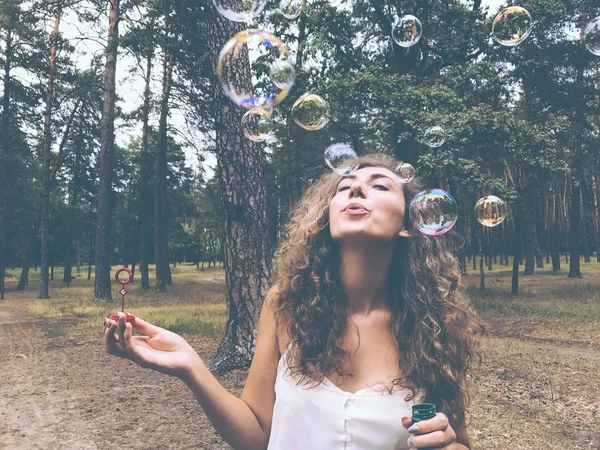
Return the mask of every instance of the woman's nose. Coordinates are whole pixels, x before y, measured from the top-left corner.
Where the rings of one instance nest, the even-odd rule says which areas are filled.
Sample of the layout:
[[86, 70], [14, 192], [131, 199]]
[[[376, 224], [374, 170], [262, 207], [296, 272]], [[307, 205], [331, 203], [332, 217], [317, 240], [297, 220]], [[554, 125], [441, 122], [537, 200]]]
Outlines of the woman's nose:
[[351, 184], [350, 189], [350, 198], [355, 197], [360, 197], [364, 198], [365, 196], [366, 191], [364, 188], [362, 181], [358, 180], [356, 180]]

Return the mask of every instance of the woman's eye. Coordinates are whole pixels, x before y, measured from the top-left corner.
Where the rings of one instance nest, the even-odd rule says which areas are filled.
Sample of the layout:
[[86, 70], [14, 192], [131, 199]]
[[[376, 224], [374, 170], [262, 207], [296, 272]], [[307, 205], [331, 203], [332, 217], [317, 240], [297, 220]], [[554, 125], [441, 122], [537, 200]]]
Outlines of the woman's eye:
[[342, 186], [340, 187], [339, 187], [337, 191], [340, 192], [344, 190], [349, 189], [349, 186]]
[[385, 185], [377, 184], [373, 185], [373, 187], [374, 187], [381, 190], [387, 190], [385, 191], [389, 190]]

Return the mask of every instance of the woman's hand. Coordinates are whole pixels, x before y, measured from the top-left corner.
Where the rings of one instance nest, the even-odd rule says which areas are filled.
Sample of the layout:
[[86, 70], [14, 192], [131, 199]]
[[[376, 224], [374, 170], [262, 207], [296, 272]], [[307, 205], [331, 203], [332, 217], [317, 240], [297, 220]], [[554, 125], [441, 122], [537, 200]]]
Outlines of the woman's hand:
[[[105, 319], [104, 332], [104, 345], [107, 353], [132, 360], [142, 367], [155, 370], [165, 374], [182, 378], [189, 374], [195, 361], [200, 358], [190, 345], [179, 335], [151, 324], [137, 317], [133, 323], [126, 323], [124, 313], [119, 312], [117, 321]], [[144, 336], [132, 336], [133, 329], [146, 335]]]
[[410, 447], [419, 449], [421, 448], [451, 450], [462, 450], [468, 448], [461, 444], [457, 443], [457, 435], [450, 424], [446, 415], [442, 413], [437, 413], [435, 418], [413, 424], [411, 417], [402, 417], [402, 425], [415, 435], [409, 438], [407, 442]]

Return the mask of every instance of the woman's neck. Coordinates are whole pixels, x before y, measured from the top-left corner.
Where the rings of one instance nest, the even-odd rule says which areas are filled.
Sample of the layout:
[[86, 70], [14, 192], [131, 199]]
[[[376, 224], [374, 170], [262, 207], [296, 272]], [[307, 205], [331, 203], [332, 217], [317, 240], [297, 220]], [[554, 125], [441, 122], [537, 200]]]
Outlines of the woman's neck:
[[340, 261], [340, 276], [343, 288], [348, 300], [348, 314], [356, 316], [367, 316], [374, 311], [389, 309], [388, 302], [387, 281], [388, 273], [392, 258], [392, 247], [386, 248], [378, 248], [374, 246], [366, 247], [354, 247], [350, 248], [342, 246], [339, 253]]

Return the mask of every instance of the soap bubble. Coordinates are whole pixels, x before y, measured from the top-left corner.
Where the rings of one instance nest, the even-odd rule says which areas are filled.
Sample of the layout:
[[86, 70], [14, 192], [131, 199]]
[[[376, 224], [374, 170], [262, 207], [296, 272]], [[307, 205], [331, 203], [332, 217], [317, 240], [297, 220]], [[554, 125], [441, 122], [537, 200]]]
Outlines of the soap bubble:
[[410, 204], [409, 209], [409, 215], [412, 222], [416, 229], [427, 235], [436, 236], [445, 233], [451, 229], [457, 221], [458, 215], [458, 207], [456, 202], [452, 196], [446, 192], [440, 189], [433, 189], [423, 191], [416, 195]]
[[419, 19], [412, 15], [406, 15], [401, 17], [396, 18], [392, 26], [392, 38], [396, 43], [398, 45], [406, 48], [415, 45], [420, 39], [422, 32], [422, 25]]
[[259, 15], [261, 14], [268, 0], [212, 0], [218, 12], [231, 21], [249, 23]]
[[300, 15], [302, 8], [302, 0], [281, 0], [279, 4], [279, 9], [284, 16], [289, 19], [296, 19]]
[[[279, 71], [279, 67], [286, 68], [284, 63], [290, 54], [289, 50], [281, 40], [271, 34], [255, 29], [241, 31], [226, 43], [220, 53], [217, 64], [217, 74], [222, 85], [224, 92], [238, 105], [248, 109], [256, 107], [272, 107], [280, 103], [289, 94], [289, 87], [282, 88], [275, 85], [271, 79], [272, 66], [274, 65], [279, 84], [279, 74], [289, 75], [289, 68]], [[288, 82], [281, 85], [290, 86], [290, 78], [281, 77]]]
[[313, 131], [321, 129], [328, 123], [328, 112], [329, 108], [327, 102], [321, 97], [315, 94], [309, 94], [307, 93], [298, 98], [291, 109], [293, 119], [298, 125], [307, 130]]
[[492, 195], [488, 195], [478, 200], [474, 208], [478, 222], [483, 225], [489, 227], [494, 227], [503, 222], [507, 214], [507, 204], [501, 199]]
[[426, 130], [425, 134], [425, 138], [428, 146], [432, 148], [437, 148], [444, 144], [446, 136], [445, 132], [442, 127], [438, 126], [432, 126]]
[[357, 155], [350, 145], [342, 143], [337, 143], [329, 146], [326, 150], [324, 154], [326, 164], [333, 170], [343, 177], [349, 175], [358, 169], [359, 165], [346, 164], [345, 160], [357, 158]]
[[596, 56], [600, 56], [600, 15], [592, 21], [587, 25], [584, 31], [584, 40], [586, 49]]
[[260, 108], [254, 108], [245, 113], [242, 118], [242, 130], [245, 137], [254, 142], [263, 142], [272, 136], [272, 121], [270, 112]]
[[511, 6], [501, 11], [495, 18], [492, 25], [492, 36], [498, 43], [504, 46], [511, 47], [518, 45], [528, 37], [532, 29], [532, 17], [526, 9], [518, 6]]
[[400, 183], [409, 183], [414, 179], [415, 175], [415, 169], [411, 164], [407, 163], [401, 163], [396, 167], [395, 172], [399, 179]]
[[278, 88], [283, 90], [285, 89], [289, 90], [293, 85], [295, 81], [295, 70], [292, 64], [287, 61], [283, 60], [276, 60], [271, 64], [270, 71], [270, 77], [274, 85]]

